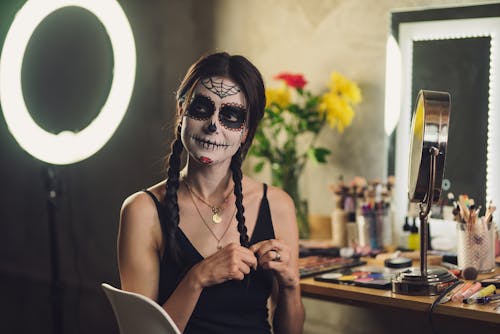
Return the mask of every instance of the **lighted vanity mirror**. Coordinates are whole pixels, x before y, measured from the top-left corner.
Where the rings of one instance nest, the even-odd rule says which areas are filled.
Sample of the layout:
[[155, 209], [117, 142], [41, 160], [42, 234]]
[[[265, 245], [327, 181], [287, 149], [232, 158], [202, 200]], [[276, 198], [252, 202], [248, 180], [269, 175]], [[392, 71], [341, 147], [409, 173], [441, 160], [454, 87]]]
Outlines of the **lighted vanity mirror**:
[[392, 30], [387, 43], [385, 131], [389, 138], [388, 175], [395, 175], [396, 182], [394, 191], [396, 228], [403, 223], [408, 207], [408, 192], [410, 133], [410, 123], [419, 90], [446, 91], [453, 97], [453, 114], [449, 126], [450, 137], [443, 180], [441, 200], [446, 200], [446, 196], [450, 191], [456, 195], [466, 193], [484, 207], [488, 200], [500, 201], [500, 162], [499, 147], [500, 125], [498, 87], [498, 69], [500, 49], [498, 38], [500, 34], [500, 4], [496, 4], [462, 7], [426, 9], [415, 11], [395, 11], [391, 13]]

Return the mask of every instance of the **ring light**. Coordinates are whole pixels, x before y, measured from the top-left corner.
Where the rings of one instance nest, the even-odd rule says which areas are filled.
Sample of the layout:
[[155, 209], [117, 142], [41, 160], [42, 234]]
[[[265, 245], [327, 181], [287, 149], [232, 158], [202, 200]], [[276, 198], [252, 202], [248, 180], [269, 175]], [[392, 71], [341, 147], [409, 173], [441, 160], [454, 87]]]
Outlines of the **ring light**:
[[[135, 79], [136, 57], [135, 44], [131, 28], [123, 11], [116, 0], [28, 0], [17, 14], [6, 36], [0, 60], [0, 100], [7, 125], [12, 134], [21, 147], [36, 158], [49, 163], [62, 165], [76, 163], [91, 156], [104, 146], [111, 137], [119, 125], [125, 114], [132, 94]], [[28, 43], [33, 33], [42, 20], [54, 11], [69, 6], [80, 7], [89, 11], [101, 21], [109, 37], [112, 47], [114, 60], [113, 79], [108, 97], [97, 117], [84, 129], [76, 133], [69, 131], [64, 131], [58, 134], [52, 134], [39, 127], [30, 115], [23, 98], [21, 78], [22, 63]]]

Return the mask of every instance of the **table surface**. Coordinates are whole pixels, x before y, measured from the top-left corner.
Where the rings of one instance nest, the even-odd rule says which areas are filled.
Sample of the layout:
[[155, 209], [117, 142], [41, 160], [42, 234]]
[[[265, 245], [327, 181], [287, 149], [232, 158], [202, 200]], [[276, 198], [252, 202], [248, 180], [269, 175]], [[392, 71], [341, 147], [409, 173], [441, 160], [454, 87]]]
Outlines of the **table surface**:
[[[301, 290], [303, 296], [308, 297], [355, 305], [392, 307], [396, 308], [423, 312], [427, 312], [429, 308], [437, 296], [412, 296], [394, 293], [389, 290], [383, 290], [316, 281], [312, 277], [301, 279]], [[500, 305], [499, 303], [482, 305], [473, 304], [455, 303], [449, 302], [444, 304], [438, 304], [434, 310], [434, 313], [444, 315], [470, 319], [500, 324], [500, 313], [495, 312], [494, 307]], [[500, 273], [500, 269], [498, 266], [494, 273], [479, 275], [478, 280]]]

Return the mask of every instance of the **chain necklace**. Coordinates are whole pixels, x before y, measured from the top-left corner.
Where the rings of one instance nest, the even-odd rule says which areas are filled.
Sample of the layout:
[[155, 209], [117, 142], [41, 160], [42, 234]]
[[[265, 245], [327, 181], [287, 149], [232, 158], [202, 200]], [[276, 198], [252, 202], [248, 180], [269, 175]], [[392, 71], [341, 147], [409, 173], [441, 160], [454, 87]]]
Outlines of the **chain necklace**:
[[227, 232], [236, 213], [237, 209], [236, 207], [230, 219], [226, 228], [221, 236], [222, 237], [217, 237], [217, 236], [211, 228], [209, 224], [206, 222], [197, 205], [194, 199], [193, 193], [190, 189], [186, 182], [185, 184], [190, 193], [192, 201], [202, 221], [207, 228], [211, 234], [217, 241], [217, 250], [223, 249], [222, 248], [221, 241], [222, 241]]
[[210, 208], [212, 212], [212, 222], [216, 224], [221, 223], [222, 219], [221, 215], [224, 209], [226, 202], [230, 195], [231, 195], [232, 191], [229, 192], [227, 196], [223, 199], [223, 201], [221, 205], [217, 207], [212, 205], [206, 201], [192, 190], [189, 184], [185, 179], [184, 181], [185, 183], [187, 188], [191, 195], [196, 197], [202, 202]]

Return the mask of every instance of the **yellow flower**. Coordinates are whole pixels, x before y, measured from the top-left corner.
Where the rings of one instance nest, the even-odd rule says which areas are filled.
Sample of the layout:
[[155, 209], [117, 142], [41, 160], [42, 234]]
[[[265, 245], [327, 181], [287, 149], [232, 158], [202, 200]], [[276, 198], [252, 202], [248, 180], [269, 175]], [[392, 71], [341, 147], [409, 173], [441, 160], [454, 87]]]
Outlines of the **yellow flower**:
[[350, 125], [354, 116], [354, 112], [350, 104], [347, 99], [341, 96], [334, 92], [330, 91], [322, 95], [320, 99], [320, 103], [317, 109], [322, 113], [326, 113], [326, 119], [328, 123], [331, 128], [337, 128], [340, 133], [343, 133], [345, 127]]
[[343, 96], [350, 103], [355, 105], [359, 103], [362, 99], [361, 92], [357, 84], [349, 80], [337, 72], [333, 72], [331, 75], [330, 82], [328, 86], [331, 92]]
[[286, 85], [281, 86], [283, 87], [277, 88], [270, 88], [266, 89], [265, 93], [266, 95], [266, 108], [269, 108], [273, 103], [278, 105], [280, 108], [284, 108], [290, 104], [291, 100], [291, 95], [290, 91], [286, 86]]
[[350, 125], [354, 116], [354, 111], [352, 106], [358, 104], [362, 99], [361, 92], [357, 84], [349, 80], [337, 72], [332, 72], [328, 86], [330, 90], [321, 96], [318, 108], [319, 112], [326, 114], [326, 120], [331, 128], [337, 128], [340, 133], [342, 133], [346, 127]]

